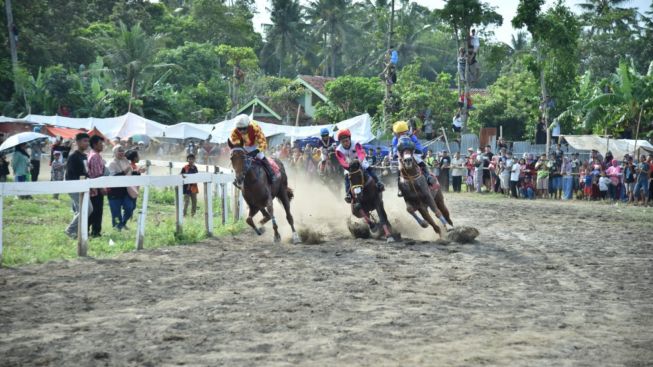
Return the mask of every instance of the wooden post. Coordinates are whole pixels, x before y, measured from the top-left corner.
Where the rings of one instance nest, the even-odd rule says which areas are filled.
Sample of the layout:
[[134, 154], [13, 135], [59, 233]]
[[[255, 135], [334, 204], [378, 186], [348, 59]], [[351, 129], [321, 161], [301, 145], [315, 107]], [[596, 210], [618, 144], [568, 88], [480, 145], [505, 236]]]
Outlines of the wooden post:
[[176, 234], [179, 235], [182, 233], [183, 213], [183, 186], [180, 185], [175, 187], [175, 198], [176, 198], [175, 202], [176, 216]]
[[[640, 109], [639, 117], [636, 131], [634, 148], [633, 153], [636, 156], [632, 159], [639, 159], [639, 155], [637, 151], [638, 139], [640, 128], [641, 118], [643, 110], [643, 105]], [[1, 249], [1, 243], [0, 245], [0, 251]]]
[[[451, 154], [452, 152], [449, 145], [447, 136], [444, 127], [441, 127], [441, 130], [445, 139], [445, 141], [447, 148], [448, 152]], [[459, 152], [460, 150], [460, 144], [459, 146]]]
[[78, 256], [83, 257], [87, 256], [88, 242], [88, 223], [89, 209], [90, 195], [88, 191], [79, 193], [80, 197], [79, 202], [80, 206], [79, 210], [78, 227]]
[[169, 170], [169, 175], [172, 175], [173, 162], [171, 160], [168, 164]]
[[146, 221], [148, 201], [149, 199], [149, 187], [147, 184], [144, 188], [144, 192], [142, 200], [142, 208], [139, 214], [139, 218], [137, 232], [136, 246], [136, 250], [142, 250], [144, 247], [144, 238]]
[[209, 182], [205, 182], [204, 185], [205, 212], [205, 225], [207, 233], [209, 237], [213, 236], [213, 197], [212, 193], [213, 185], [213, 181]]
[[221, 221], [222, 225], [225, 225], [227, 221], [227, 213], [228, 207], [226, 191], [226, 186], [225, 182], [220, 184], [221, 191], [220, 196], [221, 194]]
[[234, 186], [232, 186], [232, 206], [233, 216], [234, 222], [240, 220], [239, 196], [238, 189]]

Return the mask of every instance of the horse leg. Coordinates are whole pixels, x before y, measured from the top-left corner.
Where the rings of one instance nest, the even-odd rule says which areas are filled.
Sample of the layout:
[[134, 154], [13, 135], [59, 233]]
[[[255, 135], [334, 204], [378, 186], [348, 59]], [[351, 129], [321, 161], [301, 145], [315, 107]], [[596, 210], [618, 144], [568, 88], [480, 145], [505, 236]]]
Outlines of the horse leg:
[[253, 218], [259, 211], [259, 209], [253, 206], [250, 206], [248, 216], [246, 220], [246, 223], [253, 228], [257, 235], [261, 236], [264, 232], [264, 228], [257, 228], [253, 220]]
[[385, 211], [383, 202], [381, 198], [378, 198], [377, 207], [377, 212], [379, 216], [379, 221], [383, 229], [386, 236], [386, 240], [388, 243], [395, 242], [395, 240], [392, 234], [387, 215], [386, 211]]
[[421, 207], [418, 209], [423, 218], [432, 226], [434, 230], [438, 235], [441, 240], [442, 238], [442, 234], [440, 228], [430, 215], [428, 208], [424, 207]]
[[438, 208], [446, 220], [449, 225], [453, 226], [453, 223], [450, 217], [450, 214], [448, 209], [445, 204], [444, 199], [444, 197], [441, 191], [438, 191], [438, 192], [435, 196], [434, 200]]
[[276, 243], [280, 242], [281, 238], [281, 237], [278, 231], [278, 226], [276, 220], [274, 216], [273, 207], [273, 203], [274, 202], [270, 201], [267, 206], [267, 210], [265, 209], [260, 210], [264, 213], [264, 216], [267, 212], [269, 216], [272, 221], [274, 233], [274, 242]]
[[295, 229], [294, 224], [294, 220], [290, 210], [290, 200], [288, 196], [288, 190], [283, 189], [278, 198], [281, 202], [283, 206], [286, 213], [286, 218], [291, 228], [292, 232], [292, 240], [293, 244], [300, 244], [301, 240], [298, 234]]
[[264, 208], [259, 211], [262, 213], [264, 217], [259, 221], [259, 225], [263, 227], [266, 223], [272, 219], [272, 217], [268, 211]]
[[415, 214], [416, 210], [412, 205], [407, 205], [406, 211], [415, 219], [422, 228], [427, 228], [429, 224], [421, 218], [416, 213]]

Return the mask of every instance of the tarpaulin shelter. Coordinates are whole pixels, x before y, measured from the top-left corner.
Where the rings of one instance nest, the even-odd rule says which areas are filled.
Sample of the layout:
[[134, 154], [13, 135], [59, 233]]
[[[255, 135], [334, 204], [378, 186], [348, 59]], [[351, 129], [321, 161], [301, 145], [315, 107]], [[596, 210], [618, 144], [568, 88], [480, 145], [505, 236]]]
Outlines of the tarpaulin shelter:
[[[367, 114], [363, 114], [340, 122], [336, 124], [332, 124], [309, 126], [295, 126], [281, 125], [258, 122], [257, 123], [261, 128], [266, 137], [282, 134], [285, 136], [294, 140], [315, 136], [319, 136], [321, 128], [326, 128], [335, 133], [335, 126], [339, 129], [348, 128], [352, 134], [352, 140], [361, 143], [367, 143], [375, 138], [371, 130], [371, 117]], [[215, 124], [211, 133], [211, 142], [216, 143], [225, 143], [235, 126], [235, 119], [231, 119]]]
[[177, 124], [168, 126], [165, 129], [162, 137], [173, 139], [195, 139], [206, 140], [211, 132], [214, 125], [208, 124], [199, 124], [186, 122], [182, 122]]
[[76, 129], [46, 125], [41, 129], [41, 133], [49, 135], [55, 137], [60, 136], [65, 139], [74, 139], [77, 134], [80, 133], [85, 132], [91, 136], [98, 135], [102, 137], [106, 137], [96, 128], [91, 129], [93, 130], [87, 131], [84, 129]]
[[617, 139], [607, 138], [596, 135], [562, 135], [561, 138], [575, 150], [581, 152], [590, 152], [592, 149], [604, 153], [610, 150], [615, 158], [616, 159], [621, 160], [627, 154], [635, 154], [635, 144], [640, 152], [653, 152], [653, 146], [647, 140], [638, 140], [636, 145], [636, 140], [624, 139]]
[[34, 123], [59, 127], [90, 130], [96, 128], [107, 138], [112, 139], [116, 137], [125, 138], [140, 134], [156, 137], [162, 135], [166, 125], [145, 118], [132, 113], [128, 113], [121, 116], [106, 118], [74, 118], [58, 116], [30, 115], [25, 116], [22, 120]]

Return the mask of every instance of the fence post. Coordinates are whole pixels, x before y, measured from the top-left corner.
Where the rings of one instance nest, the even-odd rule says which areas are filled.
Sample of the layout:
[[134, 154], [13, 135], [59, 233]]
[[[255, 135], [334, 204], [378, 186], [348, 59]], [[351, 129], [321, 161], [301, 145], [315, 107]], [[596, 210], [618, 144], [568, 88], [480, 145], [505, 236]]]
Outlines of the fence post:
[[221, 192], [221, 219], [222, 225], [225, 225], [227, 221], [227, 213], [228, 207], [226, 191], [226, 186], [225, 182], [220, 184]]
[[205, 212], [205, 225], [207, 233], [209, 237], [213, 236], [213, 197], [212, 193], [213, 187], [213, 179], [209, 182], [205, 182], [204, 185]]
[[240, 220], [240, 207], [239, 192], [238, 188], [234, 185], [233, 184], [232, 199], [232, 206], [234, 222]]
[[176, 234], [179, 235], [182, 233], [183, 213], [183, 186], [179, 185], [175, 187], [175, 191], [176, 223]]
[[168, 164], [169, 170], [169, 175], [172, 175], [173, 162], [171, 160]]
[[136, 246], [136, 250], [142, 250], [144, 247], [144, 237], [146, 220], [148, 200], [149, 200], [149, 185], [144, 186], [144, 192], [142, 200], [142, 208], [139, 214], [139, 218], [137, 231]]
[[88, 228], [89, 206], [90, 196], [89, 191], [79, 193], [80, 197], [79, 201], [80, 205], [79, 209], [78, 226], [78, 256], [83, 257], [87, 256], [88, 242]]

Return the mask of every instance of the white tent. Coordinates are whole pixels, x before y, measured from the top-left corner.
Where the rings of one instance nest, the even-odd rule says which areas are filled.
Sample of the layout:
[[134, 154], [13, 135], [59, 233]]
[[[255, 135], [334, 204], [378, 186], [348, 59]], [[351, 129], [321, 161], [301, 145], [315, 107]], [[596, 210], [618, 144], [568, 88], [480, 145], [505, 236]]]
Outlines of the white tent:
[[133, 113], [128, 113], [122, 116], [107, 118], [73, 118], [58, 116], [28, 115], [21, 120], [38, 124], [44, 124], [67, 128], [91, 130], [96, 127], [105, 137], [112, 139], [116, 137], [127, 138], [136, 135], [147, 135], [151, 137], [162, 136], [165, 126], [164, 125], [137, 115]]
[[[279, 134], [282, 134], [292, 139], [299, 139], [314, 136], [319, 136], [321, 128], [326, 128], [333, 132], [335, 125], [340, 129], [347, 128], [351, 130], [352, 136], [352, 140], [363, 143], [366, 143], [374, 139], [371, 129], [371, 118], [367, 113], [335, 124], [308, 126], [295, 126], [279, 125], [260, 122], [257, 122], [261, 128], [264, 134], [268, 137]], [[224, 121], [214, 125], [214, 129], [211, 135], [211, 142], [218, 143], [225, 143], [228, 139], [231, 132], [235, 126], [235, 122], [233, 119]]]
[[162, 137], [174, 139], [187, 139], [191, 138], [204, 140], [207, 139], [213, 128], [213, 125], [207, 124], [199, 124], [186, 122], [182, 122], [177, 124], [166, 127], [162, 136]]
[[[616, 159], [623, 159], [625, 154], [634, 154], [635, 144], [636, 140], [620, 139], [609, 139], [596, 135], [565, 135], [561, 137], [573, 148], [578, 151], [585, 151], [596, 150], [602, 152], [611, 151]], [[637, 141], [637, 149], [641, 151], [653, 152], [653, 145], [646, 141], [641, 139]]]

